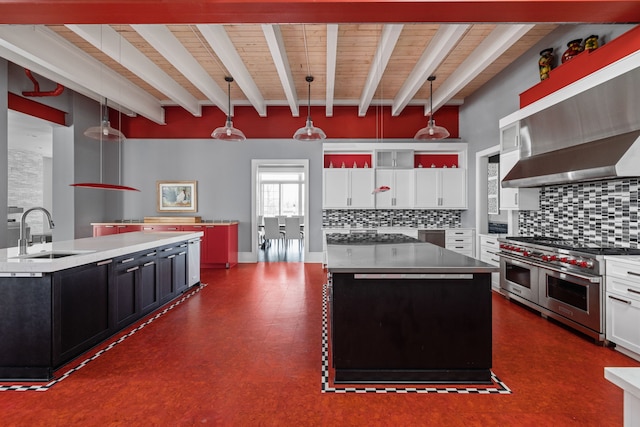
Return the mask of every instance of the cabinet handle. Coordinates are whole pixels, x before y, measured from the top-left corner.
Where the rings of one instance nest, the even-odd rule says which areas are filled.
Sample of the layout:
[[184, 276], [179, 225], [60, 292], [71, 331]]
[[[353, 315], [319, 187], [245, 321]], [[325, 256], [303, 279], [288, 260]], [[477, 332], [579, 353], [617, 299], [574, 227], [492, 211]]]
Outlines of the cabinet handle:
[[126, 228], [126, 226], [124, 225], [118, 225], [117, 228]]
[[173, 258], [177, 255], [174, 254], [169, 256], [166, 258], [171, 259]]
[[96, 266], [100, 266], [105, 265], [112, 263], [113, 259], [108, 259], [110, 260], [99, 261], [101, 262], [96, 263]]
[[609, 295], [608, 297], [611, 299], [624, 303], [630, 305], [631, 303], [631, 301], [624, 300], [620, 298], [619, 298]]
[[144, 256], [148, 257], [151, 256], [155, 256], [156, 254], [156, 252], [151, 252], [153, 253], [149, 253]]
[[154, 228], [150, 226], [146, 226], [141, 229], [145, 230], [153, 230]]
[[206, 228], [213, 228], [216, 226], [211, 225], [207, 225]]
[[182, 244], [178, 247], [184, 247], [182, 248], [187, 247], [187, 244], [185, 243], [183, 244]]
[[491, 260], [497, 263], [501, 262], [500, 261], [499, 259], [490, 258]]
[[168, 227], [167, 230], [176, 230], [179, 228], [175, 227]]
[[116, 226], [110, 225], [106, 225], [103, 227], [108, 228], [113, 228]]
[[514, 202], [517, 207], [518, 204], [518, 193], [515, 193], [514, 198]]
[[127, 258], [129, 259], [125, 259], [121, 261], [122, 264], [130, 262], [134, 260], [134, 258]]
[[495, 242], [491, 241], [485, 241], [486, 245], [487, 244], [495, 245]]
[[631, 293], [638, 294], [640, 295], [640, 291], [636, 290], [637, 289], [627, 288], [627, 291]]
[[135, 267], [130, 268], [126, 270], [127, 273], [135, 271], [139, 269], [139, 266], [135, 266]]
[[181, 251], [183, 252], [178, 253], [179, 256], [184, 255], [188, 252], [185, 251]]
[[149, 262], [148, 262], [142, 265], [145, 267], [155, 264], [155, 261], [151, 261]]
[[627, 274], [630, 275], [635, 276], [639, 276], [640, 278], [640, 273], [638, 273], [631, 271], [627, 271]]
[[164, 252], [173, 250], [173, 247], [169, 247], [171, 248], [167, 248], [163, 249]]

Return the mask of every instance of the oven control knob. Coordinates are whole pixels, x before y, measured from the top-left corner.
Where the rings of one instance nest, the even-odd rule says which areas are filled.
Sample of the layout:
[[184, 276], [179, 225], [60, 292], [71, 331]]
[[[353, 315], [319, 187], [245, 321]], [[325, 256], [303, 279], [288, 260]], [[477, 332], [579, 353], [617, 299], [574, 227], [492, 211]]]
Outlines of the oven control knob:
[[540, 258], [544, 261], [549, 261], [549, 256], [545, 255], [544, 255]]
[[559, 261], [563, 263], [567, 263], [568, 262], [568, 258], [564, 257], [561, 257]]
[[531, 255], [528, 251], [524, 250], [526, 251], [523, 251], [523, 255], [526, 257], [530, 256]]
[[522, 248], [516, 247], [515, 250], [517, 252], [522, 252]]
[[572, 265], [577, 265], [578, 263], [579, 262], [575, 259], [573, 259], [568, 262]]
[[592, 267], [592, 263], [587, 261], [582, 261], [579, 263], [580, 267], [586, 268], [590, 268]]
[[558, 257], [555, 255], [551, 255], [549, 258], [550, 261], [554, 261], [558, 260]]
[[501, 249], [507, 249], [507, 245], [503, 244], [500, 244], [499, 247]]

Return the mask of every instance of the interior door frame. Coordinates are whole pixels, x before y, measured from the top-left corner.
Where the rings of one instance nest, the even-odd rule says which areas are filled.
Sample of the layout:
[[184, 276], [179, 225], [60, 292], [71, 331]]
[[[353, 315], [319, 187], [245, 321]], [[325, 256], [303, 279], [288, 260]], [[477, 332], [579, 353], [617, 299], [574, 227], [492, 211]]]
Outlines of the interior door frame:
[[303, 237], [304, 257], [304, 263], [309, 259], [309, 247], [308, 243], [309, 229], [309, 159], [252, 159], [251, 163], [251, 249], [250, 262], [258, 263], [258, 249], [256, 244], [258, 237], [258, 216], [256, 203], [256, 199], [258, 187], [258, 170], [261, 165], [270, 165], [303, 167], [305, 180], [304, 191], [304, 219], [303, 224], [305, 232]]

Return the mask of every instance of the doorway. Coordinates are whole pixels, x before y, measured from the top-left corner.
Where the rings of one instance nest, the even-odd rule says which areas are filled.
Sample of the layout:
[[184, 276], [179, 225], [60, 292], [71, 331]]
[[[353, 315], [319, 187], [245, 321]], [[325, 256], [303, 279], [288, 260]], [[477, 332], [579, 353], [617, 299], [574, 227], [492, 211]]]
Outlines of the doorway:
[[[252, 159], [252, 231], [251, 235], [252, 243], [252, 257], [255, 262], [304, 262], [308, 255], [308, 233], [303, 232], [308, 229], [308, 170], [308, 159], [287, 159], [283, 160], [269, 159]], [[290, 238], [283, 233], [281, 238], [264, 240], [264, 217], [277, 218], [280, 230], [285, 231], [285, 218], [298, 218], [300, 234], [294, 234], [289, 228]]]

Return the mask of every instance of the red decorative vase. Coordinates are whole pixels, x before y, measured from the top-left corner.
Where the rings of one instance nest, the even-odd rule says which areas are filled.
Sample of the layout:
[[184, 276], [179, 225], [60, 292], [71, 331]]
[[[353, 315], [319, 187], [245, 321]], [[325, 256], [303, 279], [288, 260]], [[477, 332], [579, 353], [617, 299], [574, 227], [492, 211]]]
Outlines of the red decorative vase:
[[582, 39], [577, 39], [570, 41], [567, 45], [568, 49], [563, 53], [561, 60], [563, 64], [583, 51], [583, 47], [581, 45]]

